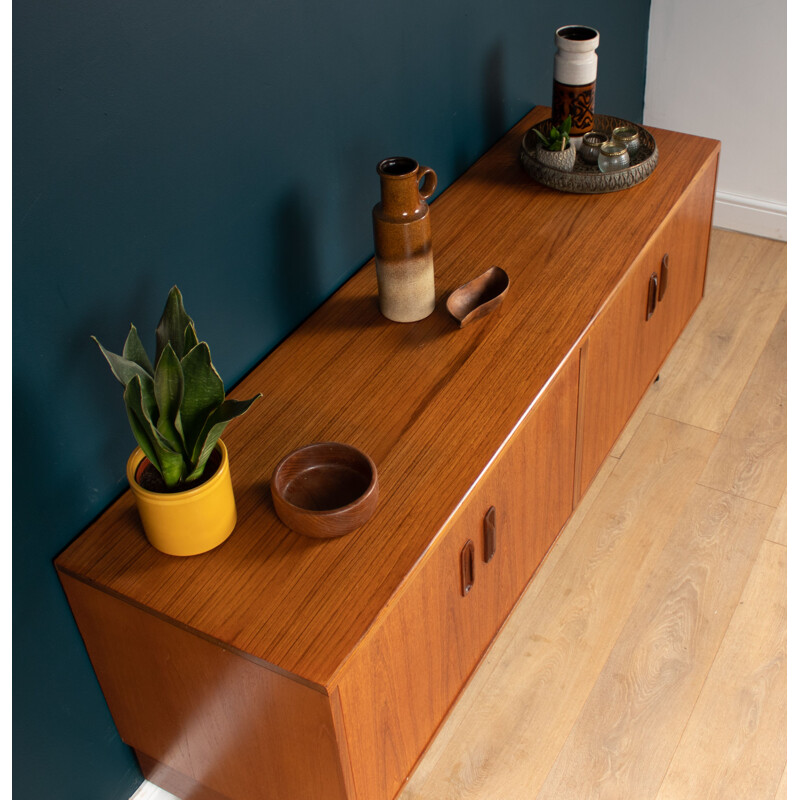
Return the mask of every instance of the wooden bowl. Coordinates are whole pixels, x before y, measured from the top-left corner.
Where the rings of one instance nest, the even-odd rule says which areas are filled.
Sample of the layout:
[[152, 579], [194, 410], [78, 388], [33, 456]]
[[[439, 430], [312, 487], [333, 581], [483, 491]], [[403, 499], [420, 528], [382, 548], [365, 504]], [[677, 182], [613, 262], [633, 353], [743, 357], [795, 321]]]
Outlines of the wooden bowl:
[[449, 296], [446, 304], [449, 312], [459, 323], [460, 327], [485, 316], [495, 309], [502, 303], [510, 284], [510, 279], [506, 272], [498, 266], [492, 266], [485, 272], [468, 283], [456, 289]]
[[271, 491], [275, 509], [282, 522], [296, 532], [313, 538], [330, 538], [344, 535], [363, 525], [374, 513], [378, 500], [378, 478], [376, 465], [365, 453], [350, 445], [333, 442], [307, 444], [284, 457], [275, 468], [271, 482]]

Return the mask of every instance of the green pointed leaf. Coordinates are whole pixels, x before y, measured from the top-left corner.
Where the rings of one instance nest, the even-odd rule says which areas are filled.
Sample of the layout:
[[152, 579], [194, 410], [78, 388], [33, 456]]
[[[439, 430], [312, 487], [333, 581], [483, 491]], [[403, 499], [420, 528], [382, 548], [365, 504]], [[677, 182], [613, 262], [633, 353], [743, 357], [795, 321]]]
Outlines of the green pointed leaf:
[[212, 365], [209, 348], [206, 342], [201, 342], [184, 356], [181, 362], [184, 380], [184, 394], [180, 409], [180, 421], [187, 453], [196, 452], [196, 443], [208, 418], [224, 402], [224, 386], [221, 378]]
[[95, 341], [111, 368], [113, 374], [122, 385], [126, 386], [136, 376], [140, 376], [142, 379], [151, 378], [147, 371], [134, 361], [126, 357], [115, 354], [103, 347], [97, 338], [93, 336], [91, 338]]
[[187, 353], [196, 346], [199, 342], [193, 322], [186, 326], [184, 334], [184, 354]]
[[185, 471], [186, 463], [182, 453], [176, 453], [172, 451], [165, 450], [161, 452], [162, 459], [160, 472], [166, 485], [171, 488], [175, 488], [181, 483], [185, 481]]
[[148, 437], [157, 449], [162, 447], [171, 448], [171, 446], [158, 431], [156, 426], [157, 408], [153, 400], [152, 407], [150, 396], [152, 389], [148, 392], [144, 388], [144, 384], [140, 377], [136, 376], [127, 386], [124, 395], [126, 406], [134, 411], [142, 426], [146, 429]]
[[172, 346], [168, 342], [157, 363], [154, 375], [154, 390], [158, 411], [159, 420], [165, 419], [174, 425], [183, 400], [184, 390], [184, 383], [183, 374], [180, 362]]
[[162, 478], [169, 487], [174, 487], [185, 478], [188, 466], [180, 445], [177, 450], [168, 439], [156, 427], [153, 431], [156, 439], [157, 450]]
[[156, 329], [156, 361], [157, 363], [167, 343], [171, 343], [179, 359], [186, 355], [185, 344], [185, 333], [188, 325], [193, 325], [193, 321], [185, 311], [181, 294], [177, 286], [173, 286], [169, 293], [167, 301], [161, 318]]
[[193, 472], [189, 475], [188, 480], [193, 480], [201, 476], [208, 460], [225, 428], [233, 419], [244, 414], [257, 399], [261, 397], [260, 393], [249, 400], [241, 401], [231, 399], [225, 400], [208, 419], [201, 434], [198, 438], [196, 450], [192, 454]]
[[142, 342], [134, 325], [132, 324], [127, 338], [124, 347], [122, 354], [124, 358], [137, 364], [150, 375], [153, 376], [153, 368]]
[[167, 344], [156, 366], [154, 380], [154, 390], [158, 411], [157, 431], [166, 439], [172, 450], [184, 457], [184, 446], [177, 424], [181, 402], [183, 398], [183, 376], [180, 363], [171, 345]]
[[[208, 459], [210, 455], [210, 452], [205, 458], [198, 462], [197, 466], [189, 475], [186, 479], [187, 483], [198, 480], [203, 476]], [[214, 445], [218, 441], [219, 437], [218, 435], [214, 440]]]
[[152, 425], [143, 407], [141, 385], [140, 379], [136, 376], [127, 386], [123, 395], [130, 426], [137, 442], [153, 465], [160, 471], [160, 462], [158, 456], [158, 447], [155, 436], [152, 430]]
[[[158, 422], [156, 428], [158, 432], [169, 445], [169, 450], [179, 456], [182, 462], [186, 460], [182, 439], [177, 430], [176, 426], [168, 420], [161, 418]], [[182, 472], [186, 472], [187, 469], [182, 468]]]
[[167, 438], [159, 431], [146, 411], [146, 399], [142, 391], [142, 383], [137, 375], [127, 386], [124, 395], [125, 405], [132, 431], [139, 445], [159, 472], [167, 485], [174, 488], [184, 477], [186, 471], [184, 455], [180, 450], [176, 451]]
[[153, 378], [147, 374], [143, 376], [137, 376], [140, 383], [140, 387], [142, 398], [143, 407], [145, 410], [148, 418], [154, 425], [159, 416], [157, 402], [155, 397], [154, 382]]

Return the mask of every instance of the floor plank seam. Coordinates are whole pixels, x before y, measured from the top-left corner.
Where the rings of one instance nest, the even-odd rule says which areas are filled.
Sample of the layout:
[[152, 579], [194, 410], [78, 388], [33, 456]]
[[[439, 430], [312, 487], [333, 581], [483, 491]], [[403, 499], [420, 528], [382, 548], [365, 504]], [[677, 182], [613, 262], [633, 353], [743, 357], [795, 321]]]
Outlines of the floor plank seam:
[[[777, 511], [779, 505], [774, 505], [743, 495], [731, 491], [718, 488], [698, 481], [696, 485], [732, 497], [750, 502]], [[768, 539], [765, 536], [765, 541]]]
[[691, 423], [666, 414], [661, 414], [656, 411], [648, 411], [646, 416], [649, 415], [683, 425], [721, 437], [722, 436], [722, 432]]
[[768, 538], [764, 538], [763, 543], [773, 546], [782, 548], [787, 551], [787, 546], [780, 542], [775, 542]]
[[787, 544], [782, 542], [775, 541], [775, 540], [768, 537], [765, 537], [764, 541], [777, 546], [782, 547], [787, 550]]

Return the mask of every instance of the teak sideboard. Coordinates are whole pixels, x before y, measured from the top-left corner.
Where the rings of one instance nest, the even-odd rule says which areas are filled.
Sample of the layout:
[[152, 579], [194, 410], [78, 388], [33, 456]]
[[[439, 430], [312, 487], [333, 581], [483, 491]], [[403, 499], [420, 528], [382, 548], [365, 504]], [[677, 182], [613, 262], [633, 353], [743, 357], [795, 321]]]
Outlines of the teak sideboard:
[[[592, 195], [558, 193], [535, 183], [521, 168], [518, 153], [524, 131], [550, 114], [542, 107], [533, 110], [431, 205], [438, 305], [432, 316], [413, 324], [390, 323], [378, 311], [374, 265], [370, 261], [240, 383], [234, 396], [265, 396], [226, 431], [239, 515], [234, 535], [213, 552], [184, 559], [164, 555], [147, 545], [128, 491], [55, 560], [57, 569], [120, 735], [134, 749], [147, 779], [188, 800], [387, 800], [397, 794], [578, 502], [703, 295], [719, 147], [713, 140], [654, 129], [660, 161], [650, 178], [626, 191]], [[369, 453], [379, 469], [380, 499], [376, 514], [362, 528], [336, 540], [311, 540], [282, 525], [270, 502], [269, 477], [282, 455], [314, 441], [345, 441]], [[444, 308], [447, 295], [494, 264], [507, 271], [511, 287], [500, 309], [461, 330]]]

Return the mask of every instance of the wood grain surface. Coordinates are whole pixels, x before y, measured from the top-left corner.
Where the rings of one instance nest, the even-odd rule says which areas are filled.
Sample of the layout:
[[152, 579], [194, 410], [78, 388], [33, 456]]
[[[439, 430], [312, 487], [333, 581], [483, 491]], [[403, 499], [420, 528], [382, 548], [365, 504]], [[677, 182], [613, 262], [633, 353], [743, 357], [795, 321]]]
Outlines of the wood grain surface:
[[710, 273], [705, 295], [711, 298], [689, 324], [687, 334], [670, 355], [672, 380], [664, 381], [650, 409], [655, 413], [712, 430], [721, 432], [786, 304], [786, 248], [784, 243], [716, 229], [713, 234], [716, 270]]
[[776, 509], [771, 526], [766, 538], [771, 541], [786, 547], [788, 538], [787, 499], [787, 492], [785, 491]]
[[[489, 736], [494, 729], [492, 718], [493, 710], [497, 708], [502, 712], [505, 708], [493, 701], [483, 707], [484, 693], [499, 673], [501, 682], [508, 681], [512, 671], [522, 663], [509, 656], [510, 645], [517, 640], [519, 628], [513, 621], [522, 618], [536, 623], [540, 596], [543, 603], [552, 602], [552, 597], [542, 593], [552, 572], [556, 571], [563, 558], [568, 558], [571, 553], [573, 540], [580, 530], [583, 519], [589, 514], [595, 500], [611, 475], [617, 460], [607, 459], [579, 506], [575, 510], [538, 570], [535, 578], [528, 586], [507, 624], [499, 633], [473, 677], [466, 687], [412, 775], [410, 781], [398, 797], [405, 798], [448, 796], [448, 790], [455, 796], [464, 789], [456, 779], [451, 786], [429, 778], [433, 772], [452, 774], [448, 769], [452, 759], [460, 761], [464, 759], [462, 747], [475, 747], [475, 741], [468, 733], [471, 724], [477, 724], [482, 730], [488, 719]], [[515, 752], [524, 750], [524, 742], [519, 742]], [[522, 701], [517, 706], [518, 710], [527, 708]], [[508, 692], [514, 692], [513, 686], [508, 685]], [[425, 793], [426, 789], [432, 790], [430, 796]], [[468, 788], [465, 797], [470, 797]]]
[[[775, 434], [773, 411], [747, 399], [763, 390], [767, 399], [780, 396], [786, 384], [786, 361], [773, 355], [781, 350], [785, 327], [775, 325], [786, 303], [785, 244], [715, 229], [712, 238], [705, 300], [662, 368], [661, 380], [651, 388], [571, 519], [397, 800], [520, 800], [604, 796], [642, 800], [706, 800], [710, 798], [786, 798], [786, 475], [773, 467], [776, 448], [764, 451], [765, 468], [783, 488], [774, 505], [735, 495], [752, 484], [743, 480], [722, 493], [699, 482], [729, 417], [760, 442]], [[654, 414], [658, 398], [694, 397], [703, 420], [723, 420], [716, 432], [664, 416], [671, 407], [681, 417], [690, 405], [671, 401]], [[755, 344], [746, 341], [754, 321], [752, 306], [772, 316], [768, 327], [755, 326]], [[692, 455], [689, 461], [653, 457], [657, 446]], [[740, 341], [744, 366], [728, 348]], [[708, 375], [695, 357], [708, 352]], [[628, 503], [639, 500], [641, 508], [630, 515]], [[625, 526], [620, 537], [612, 534], [618, 524]], [[744, 284], [764, 291], [741, 291]]]
[[721, 433], [786, 303], [786, 247], [782, 243], [715, 228], [711, 236], [715, 267], [708, 271], [705, 294], [709, 301], [702, 303], [660, 369], [662, 379], [651, 386], [610, 453], [616, 457], [621, 455], [639, 423], [650, 412]]
[[[424, 759], [401, 796], [402, 800], [456, 797], [468, 800], [535, 797], [563, 745], [653, 569], [716, 440], [708, 432], [649, 416], [623, 458], [614, 467], [580, 525], [572, 534], [566, 551], [535, 594], [526, 593], [491, 651], [491, 661], [484, 664], [464, 694], [468, 715], [459, 716], [460, 704], [441, 731], [457, 752], [448, 752], [444, 769], [438, 770]], [[665, 483], [671, 487], [668, 493], [661, 490]]]
[[785, 491], [787, 464], [787, 387], [786, 378], [787, 350], [786, 309], [784, 309], [739, 399], [723, 429], [717, 446], [701, 478], [701, 483], [776, 507]]
[[[651, 797], [657, 791], [731, 619], [772, 516], [772, 508], [698, 486], [693, 491], [613, 649], [538, 795], [541, 800], [568, 797], [592, 798]], [[661, 711], [666, 705], [674, 712], [666, 717]]]
[[293, 800], [304, 797], [326, 800], [344, 800], [346, 793], [328, 697], [319, 691], [172, 624], [107, 593], [98, 591], [65, 575], [62, 579], [105, 697], [122, 740], [140, 752], [147, 777], [185, 798], [247, 798], [251, 800]]
[[[710, 203], [717, 171], [710, 165], [696, 177], [694, 185], [671, 211], [668, 219], [644, 249], [627, 275], [592, 326], [582, 345], [585, 357], [584, 382], [581, 441], [580, 494], [584, 492], [647, 389], [684, 326], [702, 298], [712, 209]], [[655, 302], [651, 317], [647, 313], [650, 283], [667, 288], [661, 299]]]
[[[752, 798], [776, 796], [786, 769], [786, 738], [778, 733], [786, 728], [787, 663], [786, 548], [765, 540], [761, 547], [723, 643], [715, 659], [657, 796], [657, 800], [683, 800], [690, 797], [717, 800], [733, 797]], [[703, 763], [702, 771], [695, 768], [698, 762]]]
[[777, 790], [775, 794], [775, 800], [787, 800], [787, 768], [785, 767], [782, 777]]
[[[578, 366], [576, 353], [564, 366], [453, 518], [445, 537], [383, 619], [369, 633], [341, 679], [341, 695], [350, 749], [359, 756], [353, 767], [357, 798], [393, 797], [475, 667], [572, 510], [572, 476], [577, 402]], [[463, 596], [458, 567], [461, 550], [468, 541], [475, 546], [474, 586]], [[483, 540], [484, 518], [489, 508], [495, 508], [497, 549], [487, 563]]]
[[[240, 520], [231, 538], [214, 552], [182, 560], [165, 556], [148, 547], [127, 493], [58, 558], [58, 568], [222, 643], [322, 687], [328, 686], [366, 631], [434, 541], [479, 475], [598, 313], [603, 302], [698, 173], [714, 167], [719, 148], [718, 142], [655, 130], [661, 158], [653, 175], [637, 187], [611, 195], [564, 195], [534, 184], [517, 162], [522, 132], [549, 113], [538, 107], [431, 206], [439, 302], [433, 315], [414, 325], [390, 324], [377, 310], [374, 267], [371, 261], [235, 388], [234, 397], [262, 391], [265, 398], [226, 432]], [[325, 439], [350, 443], [372, 456], [378, 468], [382, 499], [371, 521], [351, 535], [318, 544], [291, 532], [276, 517], [269, 498], [268, 478], [279, 459], [300, 445]], [[512, 289], [499, 311], [482, 321], [459, 331], [441, 299], [494, 263], [509, 273]]]

